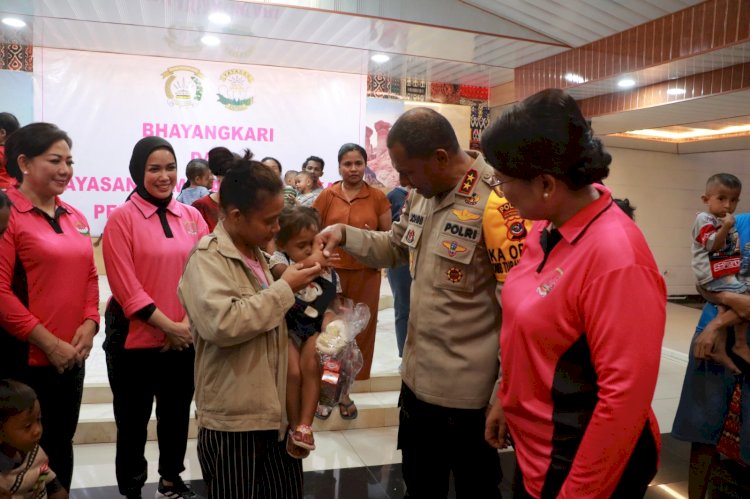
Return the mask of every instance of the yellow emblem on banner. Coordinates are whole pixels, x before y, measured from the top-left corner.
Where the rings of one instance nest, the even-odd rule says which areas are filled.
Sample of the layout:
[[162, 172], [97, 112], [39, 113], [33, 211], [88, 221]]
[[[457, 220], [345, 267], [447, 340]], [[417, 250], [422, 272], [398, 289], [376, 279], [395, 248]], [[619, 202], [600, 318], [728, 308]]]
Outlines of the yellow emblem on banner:
[[248, 71], [241, 69], [230, 69], [222, 73], [219, 78], [220, 82], [217, 95], [218, 101], [228, 109], [232, 111], [243, 111], [253, 104], [253, 98], [250, 94], [250, 85], [254, 79], [252, 75]]
[[202, 80], [204, 76], [199, 69], [191, 66], [181, 65], [169, 67], [161, 76], [166, 79], [164, 89], [165, 93], [170, 105], [182, 108], [192, 108], [202, 100], [203, 90]]

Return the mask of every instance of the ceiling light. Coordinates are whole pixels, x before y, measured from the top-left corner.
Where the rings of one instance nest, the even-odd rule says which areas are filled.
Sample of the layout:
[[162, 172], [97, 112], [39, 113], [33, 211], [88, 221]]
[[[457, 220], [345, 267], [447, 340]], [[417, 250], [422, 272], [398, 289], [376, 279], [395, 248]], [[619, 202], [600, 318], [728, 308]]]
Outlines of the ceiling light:
[[613, 134], [620, 136], [625, 135], [647, 137], [672, 141], [678, 141], [695, 140], [705, 138], [743, 134], [750, 132], [750, 125], [733, 125], [717, 129], [696, 128], [692, 128], [687, 131], [675, 132], [677, 131], [654, 129], [647, 129], [627, 131], [622, 134]]
[[683, 95], [687, 92], [684, 88], [671, 88], [667, 90], [667, 94], [675, 96], [679, 95]]
[[629, 88], [634, 87], [636, 83], [635, 80], [628, 78], [624, 78], [626, 79], [622, 79], [616, 84], [621, 88]]
[[201, 42], [205, 45], [210, 46], [216, 46], [220, 44], [220, 40], [217, 36], [211, 35], [205, 35], [201, 38]]
[[371, 60], [374, 62], [379, 64], [387, 62], [391, 59], [388, 55], [384, 54], [376, 54], [372, 56], [371, 55]]
[[230, 24], [232, 18], [228, 14], [221, 12], [216, 12], [209, 15], [208, 18], [211, 23], [222, 26]]
[[572, 73], [568, 73], [564, 75], [564, 79], [569, 82], [571, 83], [580, 84], [584, 83], [588, 80], [586, 80], [580, 75]]
[[11, 17], [7, 17], [2, 19], [2, 23], [8, 26], [16, 28], [21, 28], [27, 25], [26, 24], [23, 20], [17, 18]]

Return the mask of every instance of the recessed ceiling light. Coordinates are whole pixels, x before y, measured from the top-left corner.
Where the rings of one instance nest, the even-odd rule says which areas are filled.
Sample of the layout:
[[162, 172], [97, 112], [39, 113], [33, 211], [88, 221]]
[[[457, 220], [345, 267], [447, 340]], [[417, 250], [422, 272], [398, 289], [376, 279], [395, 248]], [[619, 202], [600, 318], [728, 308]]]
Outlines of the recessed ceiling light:
[[387, 62], [391, 59], [388, 55], [384, 54], [376, 54], [370, 57], [373, 62], [379, 63], [378, 64]]
[[636, 83], [634, 79], [626, 78], [619, 81], [618, 81], [617, 85], [622, 88], [629, 88], [635, 86]]
[[220, 44], [220, 40], [217, 36], [211, 35], [205, 35], [201, 38], [201, 42], [205, 45], [210, 46], [216, 46]]
[[564, 75], [564, 79], [569, 82], [571, 83], [580, 84], [584, 83], [588, 80], [586, 80], [580, 75], [572, 73], [568, 73]]
[[227, 25], [231, 22], [231, 18], [228, 14], [221, 12], [216, 12], [209, 15], [208, 18], [211, 23], [223, 26]]
[[8, 26], [16, 28], [21, 28], [27, 25], [26, 24], [23, 20], [17, 18], [11, 17], [7, 17], [2, 19], [2, 23]]
[[667, 90], [667, 94], [676, 96], [677, 95], [684, 95], [687, 91], [683, 88], [671, 88]]

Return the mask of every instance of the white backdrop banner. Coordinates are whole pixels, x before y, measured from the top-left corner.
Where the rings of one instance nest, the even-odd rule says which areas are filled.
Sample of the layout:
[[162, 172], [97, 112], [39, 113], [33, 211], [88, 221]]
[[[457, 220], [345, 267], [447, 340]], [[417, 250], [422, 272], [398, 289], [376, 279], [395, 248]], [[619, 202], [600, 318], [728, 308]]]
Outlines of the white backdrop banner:
[[311, 155], [321, 156], [326, 162], [323, 182], [338, 181], [336, 154], [341, 144], [348, 142], [361, 143], [364, 119], [366, 76], [295, 69], [48, 49], [34, 47], [35, 120], [55, 123], [69, 134], [73, 140], [74, 176], [62, 198], [87, 214], [94, 235], [102, 232], [108, 213], [121, 203], [135, 186], [129, 176], [128, 165], [134, 143], [144, 136], [157, 135], [170, 141], [176, 152], [180, 175], [178, 191], [184, 181], [184, 168], [191, 158], [204, 157], [212, 147], [224, 146], [236, 152], [249, 147], [258, 160], [266, 156], [278, 158], [285, 170], [299, 170], [305, 158]]

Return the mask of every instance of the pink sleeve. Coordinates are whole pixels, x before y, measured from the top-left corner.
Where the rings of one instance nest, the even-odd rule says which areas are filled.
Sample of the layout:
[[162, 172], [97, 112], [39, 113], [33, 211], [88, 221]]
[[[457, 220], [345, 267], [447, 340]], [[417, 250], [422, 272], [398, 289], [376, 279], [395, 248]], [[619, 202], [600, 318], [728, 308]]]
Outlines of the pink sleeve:
[[16, 296], [11, 288], [16, 262], [16, 240], [17, 235], [15, 230], [16, 214], [11, 209], [11, 216], [6, 232], [0, 239], [0, 302], [2, 306], [0, 310], [0, 326], [13, 336], [22, 341], [27, 341], [31, 332], [40, 322]]
[[147, 306], [155, 302], [144, 289], [136, 274], [133, 247], [134, 228], [129, 213], [125, 210], [129, 207], [127, 203], [113, 213], [109, 219], [103, 233], [103, 256], [108, 280], [112, 293], [113, 298], [119, 303], [127, 318], [132, 318], [135, 313]]
[[559, 498], [588, 498], [609, 497], [614, 492], [637, 441], [647, 422], [658, 373], [666, 316], [666, 289], [661, 277], [655, 270], [639, 265], [614, 270], [597, 278], [583, 291], [578, 308], [583, 311], [586, 335], [598, 381], [599, 399], [574, 460], [569, 474], [560, 492]]

